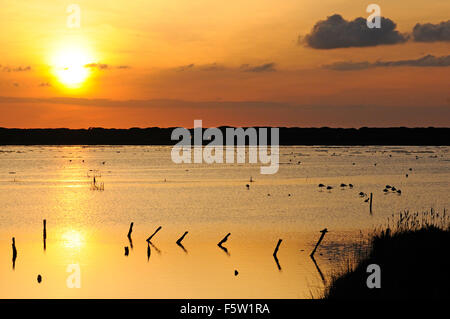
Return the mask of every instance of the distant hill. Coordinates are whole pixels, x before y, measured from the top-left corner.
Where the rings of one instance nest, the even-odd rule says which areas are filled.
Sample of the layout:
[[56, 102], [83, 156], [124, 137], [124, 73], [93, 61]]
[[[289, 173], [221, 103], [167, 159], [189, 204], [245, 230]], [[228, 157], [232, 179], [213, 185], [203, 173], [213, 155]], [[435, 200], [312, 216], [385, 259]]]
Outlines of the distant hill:
[[[280, 145], [450, 145], [450, 128], [408, 128], [404, 127], [392, 128], [324, 128], [280, 128]], [[154, 128], [107, 129], [101, 128], [77, 129], [14, 129], [0, 128], [0, 145], [172, 145], [178, 142], [170, 140], [173, 128]], [[219, 127], [224, 133], [226, 127]], [[204, 145], [209, 143], [205, 140]]]

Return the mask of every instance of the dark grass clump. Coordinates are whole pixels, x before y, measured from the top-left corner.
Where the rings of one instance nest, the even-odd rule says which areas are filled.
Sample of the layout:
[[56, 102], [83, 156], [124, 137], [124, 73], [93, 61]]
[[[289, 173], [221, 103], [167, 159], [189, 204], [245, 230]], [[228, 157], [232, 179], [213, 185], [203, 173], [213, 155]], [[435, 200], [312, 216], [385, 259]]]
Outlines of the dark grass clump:
[[[349, 262], [344, 273], [333, 275], [323, 297], [328, 300], [339, 299], [450, 299], [450, 260], [449, 256], [450, 240], [450, 220], [445, 211], [441, 214], [433, 210], [429, 212], [410, 214], [406, 212], [392, 218], [383, 230], [376, 230], [372, 236], [366, 256], [360, 256], [359, 261], [353, 265]], [[381, 288], [375, 288], [369, 289], [366, 282], [371, 273], [366, 272], [369, 264], [378, 264], [381, 269]]]

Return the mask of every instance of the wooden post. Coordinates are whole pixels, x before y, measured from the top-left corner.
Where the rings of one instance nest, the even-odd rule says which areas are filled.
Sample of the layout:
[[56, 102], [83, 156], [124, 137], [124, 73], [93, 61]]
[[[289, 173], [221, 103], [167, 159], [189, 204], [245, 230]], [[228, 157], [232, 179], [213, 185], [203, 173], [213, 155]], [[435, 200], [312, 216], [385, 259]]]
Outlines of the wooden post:
[[312, 258], [317, 249], [323, 239], [325, 235], [328, 231], [327, 232], [327, 228], [324, 229], [320, 231], [322, 233], [315, 247], [310, 255]]
[[13, 265], [13, 271], [15, 267], [15, 263], [17, 256], [17, 250], [15, 244], [15, 239], [13, 236], [12, 241], [12, 247], [13, 255], [12, 259]]
[[223, 243], [225, 243], [228, 239], [228, 238], [231, 234], [232, 233], [228, 233], [218, 244], [219, 247], [221, 247]]
[[155, 233], [158, 233], [162, 227], [160, 225], [155, 232], [148, 238], [147, 239], [147, 240], [145, 241], [150, 242], [152, 238], [157, 234]]
[[175, 242], [179, 245], [181, 245], [181, 242], [185, 237], [188, 233], [188, 231], [187, 231]]
[[370, 193], [370, 201], [369, 205], [370, 209], [370, 214], [372, 214], [372, 207], [373, 193]]
[[282, 239], [279, 239], [273, 254], [274, 257], [276, 257], [278, 251], [281, 243], [282, 241]]
[[131, 238], [131, 234], [133, 230], [133, 224], [135, 223], [131, 222], [129, 230], [127, 237], [130, 239]]
[[43, 222], [43, 242], [44, 252], [46, 249], [46, 240], [47, 236], [46, 227], [46, 219], [44, 219]]

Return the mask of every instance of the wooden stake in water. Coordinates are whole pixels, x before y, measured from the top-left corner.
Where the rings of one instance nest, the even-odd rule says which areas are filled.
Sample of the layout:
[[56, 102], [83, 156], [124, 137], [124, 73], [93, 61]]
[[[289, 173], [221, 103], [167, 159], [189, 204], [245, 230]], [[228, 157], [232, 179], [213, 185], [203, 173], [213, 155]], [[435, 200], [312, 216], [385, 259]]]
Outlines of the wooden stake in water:
[[160, 225], [155, 232], [148, 238], [147, 239], [147, 240], [145, 241], [150, 242], [152, 238], [157, 234], [155, 233], [158, 233], [162, 227]]
[[282, 239], [279, 239], [273, 254], [274, 257], [278, 256], [277, 255], [277, 253], [282, 242]]
[[13, 265], [13, 271], [15, 268], [15, 263], [17, 256], [17, 251], [15, 243], [15, 239], [13, 236], [12, 241], [12, 247], [13, 255], [12, 259]]
[[188, 233], [188, 231], [187, 231], [175, 242], [179, 245], [181, 245], [181, 242], [185, 237]]
[[312, 257], [313, 257], [318, 247], [323, 239], [325, 235], [328, 231], [327, 228], [324, 229], [320, 231], [322, 233], [314, 249], [310, 255]]
[[130, 240], [131, 236], [133, 230], [133, 226], [134, 224], [135, 223], [131, 222], [129, 230], [129, 231], [127, 236]]
[[228, 239], [228, 238], [231, 234], [232, 233], [228, 233], [218, 244], [219, 247], [222, 247], [222, 244], [226, 242]]
[[46, 219], [44, 219], [43, 222], [43, 238], [44, 252], [46, 249], [46, 240], [47, 236], [46, 227]]
[[369, 204], [370, 214], [372, 214], [372, 207], [373, 193], [370, 193], [370, 200]]

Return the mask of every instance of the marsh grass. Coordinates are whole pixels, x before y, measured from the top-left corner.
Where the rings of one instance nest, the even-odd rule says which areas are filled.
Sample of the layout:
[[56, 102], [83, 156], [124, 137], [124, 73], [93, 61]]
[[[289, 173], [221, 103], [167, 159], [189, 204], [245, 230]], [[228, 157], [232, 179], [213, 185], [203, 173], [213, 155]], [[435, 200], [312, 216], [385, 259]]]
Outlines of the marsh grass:
[[[441, 213], [432, 209], [426, 212], [411, 214], [407, 211], [390, 217], [385, 225], [375, 230], [370, 236], [369, 245], [364, 249], [356, 250], [354, 259], [348, 258], [342, 266], [340, 271], [332, 274], [322, 297], [329, 300], [339, 299], [450, 299], [450, 259], [448, 255], [450, 244], [450, 218], [445, 210]], [[381, 268], [381, 288], [368, 289], [366, 282], [369, 275], [366, 270], [369, 264], [378, 264]], [[359, 247], [363, 248], [362, 242]]]

